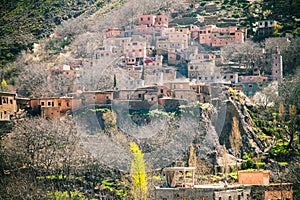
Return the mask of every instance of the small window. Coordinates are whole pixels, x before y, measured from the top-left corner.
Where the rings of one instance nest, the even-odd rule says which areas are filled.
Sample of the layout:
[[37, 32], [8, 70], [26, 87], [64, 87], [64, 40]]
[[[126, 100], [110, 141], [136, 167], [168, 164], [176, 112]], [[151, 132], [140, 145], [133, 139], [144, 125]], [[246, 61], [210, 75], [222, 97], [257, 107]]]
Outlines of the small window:
[[8, 114], [7, 113], [7, 111], [4, 111], [4, 115]]
[[10, 100], [10, 104], [13, 104], [13, 100], [11, 98]]
[[142, 94], [138, 94], [138, 98], [142, 98]]
[[61, 106], [61, 102], [58, 102], [58, 106], [60, 107]]
[[52, 107], [54, 107], [54, 102], [52, 102]]
[[51, 106], [51, 102], [48, 102], [48, 106]]
[[250, 200], [250, 194], [247, 194], [247, 198], [245, 199]]
[[41, 105], [44, 106], [46, 104], [43, 102], [41, 102]]
[[3, 97], [2, 102], [7, 104], [8, 102], [8, 98], [4, 98]]
[[143, 21], [143, 18], [141, 18], [141, 21]]
[[69, 102], [66, 103], [67, 107], [71, 106], [70, 105]]
[[250, 88], [251, 88], [254, 86], [252, 85], [247, 86]]

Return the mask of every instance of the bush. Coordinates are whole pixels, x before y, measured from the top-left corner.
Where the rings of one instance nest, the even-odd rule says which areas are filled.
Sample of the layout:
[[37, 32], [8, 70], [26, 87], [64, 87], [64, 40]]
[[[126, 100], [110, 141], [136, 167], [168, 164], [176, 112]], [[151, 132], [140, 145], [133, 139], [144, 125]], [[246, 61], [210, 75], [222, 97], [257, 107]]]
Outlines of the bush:
[[245, 160], [242, 164], [242, 168], [245, 169], [253, 168], [254, 164], [252, 159], [248, 153], [244, 152], [243, 156], [243, 160]]

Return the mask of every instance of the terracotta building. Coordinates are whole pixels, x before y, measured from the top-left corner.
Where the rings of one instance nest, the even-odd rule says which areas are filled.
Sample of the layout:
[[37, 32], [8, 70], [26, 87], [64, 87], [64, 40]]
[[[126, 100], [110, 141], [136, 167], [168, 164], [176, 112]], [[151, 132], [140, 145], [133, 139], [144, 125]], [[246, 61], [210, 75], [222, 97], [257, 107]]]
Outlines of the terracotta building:
[[155, 200], [192, 200], [196, 199], [205, 200], [248, 200], [252, 199], [263, 200], [274, 200], [281, 199], [290, 200], [293, 198], [292, 191], [292, 184], [288, 183], [269, 183], [269, 172], [264, 171], [256, 172], [239, 172], [239, 184], [218, 184], [196, 185], [194, 183], [194, 172], [195, 168], [191, 167], [171, 167], [164, 169], [165, 177], [166, 182], [163, 187], [155, 187]]
[[168, 15], [155, 15], [152, 14], [148, 15], [138, 15], [138, 24], [141, 25], [147, 25], [149, 27], [153, 27], [151, 26], [158, 27], [168, 27]]
[[123, 36], [124, 33], [122, 29], [116, 28], [110, 28], [106, 30], [106, 38], [121, 36]]
[[173, 48], [183, 50], [187, 48], [188, 48], [190, 35], [189, 27], [174, 27], [168, 29], [168, 39], [170, 43], [170, 48]]
[[4, 92], [0, 92], [0, 120], [9, 120], [14, 116], [17, 111], [16, 94], [17, 93]]
[[30, 101], [30, 106], [32, 110], [33, 113], [43, 116], [43, 117], [56, 118], [61, 116], [68, 112], [69, 112], [80, 107], [82, 102], [81, 99], [77, 99], [70, 97], [50, 97], [46, 98], [42, 98], [32, 99]]
[[111, 104], [111, 102], [113, 99], [113, 91], [85, 91], [81, 94], [82, 104], [83, 105], [91, 105]]
[[209, 46], [215, 47], [219, 47], [234, 43], [244, 43], [247, 36], [247, 30], [243, 28], [240, 28], [235, 26], [227, 27], [223, 28], [217, 27], [214, 25], [209, 25], [211, 26], [206, 26], [200, 29], [198, 33], [199, 33], [199, 43], [201, 44], [205, 44]]
[[240, 171], [238, 174], [238, 183], [240, 184], [247, 185], [251, 185], [251, 197], [254, 199], [277, 200], [278, 199], [292, 200], [293, 198], [292, 183], [270, 183], [269, 179], [270, 177], [270, 171]]
[[124, 54], [126, 57], [127, 58], [131, 58], [143, 60], [145, 57], [146, 59], [146, 46], [147, 46], [146, 42], [134, 41], [128, 41], [124, 43]]

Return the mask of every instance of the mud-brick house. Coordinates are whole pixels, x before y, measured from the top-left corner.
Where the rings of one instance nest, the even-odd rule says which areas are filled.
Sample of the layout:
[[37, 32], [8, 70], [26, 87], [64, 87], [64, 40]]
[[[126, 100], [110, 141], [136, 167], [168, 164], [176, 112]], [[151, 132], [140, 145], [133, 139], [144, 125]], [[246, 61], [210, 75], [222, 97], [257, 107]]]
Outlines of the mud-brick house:
[[270, 183], [270, 171], [240, 171], [238, 174], [238, 183], [240, 184], [247, 185], [251, 185], [251, 198], [253, 199], [278, 200], [276, 199], [292, 200], [293, 198], [292, 183]]
[[145, 25], [149, 27], [162, 27], [167, 28], [168, 26], [168, 15], [164, 14], [160, 15], [147, 14], [149, 15], [138, 15], [138, 25]]
[[118, 36], [122, 36], [124, 35], [124, 31], [122, 29], [116, 28], [110, 28], [106, 30], [105, 35], [106, 33], [106, 38], [116, 37]]
[[22, 110], [24, 109], [28, 109], [30, 106], [30, 99], [28, 98], [18, 97], [17, 95], [16, 99], [17, 107], [18, 112], [21, 108]]
[[174, 79], [176, 80], [164, 82], [166, 83], [163, 84], [172, 90], [173, 97], [172, 95], [172, 97], [177, 99], [184, 100], [190, 103], [198, 101], [197, 100], [197, 96], [193, 89], [192, 89], [190, 85], [190, 81], [187, 79]]
[[75, 99], [71, 97], [48, 97], [44, 98], [40, 98], [32, 99], [30, 101], [31, 113], [35, 115], [40, 115], [46, 118], [58, 118], [62, 116], [68, 112], [71, 112], [72, 110], [80, 107], [82, 103], [82, 99]]
[[129, 59], [142, 60], [147, 57], [147, 50], [146, 52], [147, 43], [143, 41], [132, 41], [128, 42], [125, 42], [124, 47], [124, 53], [125, 57]]
[[191, 86], [194, 91], [195, 92], [197, 97], [197, 101], [199, 101], [201, 103], [210, 103], [211, 101], [211, 88], [210, 84], [201, 83], [199, 84], [194, 84]]
[[269, 183], [269, 177], [270, 173], [267, 171], [239, 172], [238, 176], [239, 184], [216, 184], [198, 185], [194, 184], [194, 174], [195, 168], [191, 167], [170, 167], [164, 169], [165, 177], [166, 182], [165, 182], [164, 186], [155, 188], [155, 200], [192, 200], [196, 199], [205, 200], [248, 200], [252, 199], [263, 200], [276, 200], [280, 199], [289, 200], [293, 199], [292, 188], [292, 183]]
[[17, 93], [5, 92], [0, 92], [0, 120], [9, 120], [14, 116], [17, 111], [16, 94]]
[[115, 91], [114, 96], [114, 103], [115, 107], [121, 106], [122, 107], [131, 110], [146, 110], [153, 109], [158, 107], [158, 99], [170, 95], [170, 90], [166, 86], [160, 85], [154, 85], [152, 86], [147, 86], [133, 90], [123, 90]]
[[112, 99], [113, 101], [113, 96], [114, 92], [112, 91], [85, 91], [81, 94], [82, 104], [85, 105], [106, 105], [111, 104]]
[[199, 30], [199, 43], [201, 44], [205, 44], [209, 46], [216, 47], [220, 47], [224, 46], [228, 44], [237, 43], [244, 43], [247, 36], [247, 31], [246, 29], [235, 26], [225, 27], [217, 27], [214, 25], [211, 25], [203, 27]]
[[190, 89], [190, 81], [187, 79], [175, 79], [177, 80], [170, 81], [166, 81], [164, 84], [164, 85], [173, 90], [179, 89], [183, 89], [188, 90]]

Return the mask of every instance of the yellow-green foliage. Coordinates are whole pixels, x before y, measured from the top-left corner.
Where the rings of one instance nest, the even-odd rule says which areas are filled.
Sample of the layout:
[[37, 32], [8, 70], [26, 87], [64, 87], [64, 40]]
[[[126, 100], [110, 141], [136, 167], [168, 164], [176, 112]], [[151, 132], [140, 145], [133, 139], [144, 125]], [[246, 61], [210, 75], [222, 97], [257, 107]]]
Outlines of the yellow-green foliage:
[[5, 79], [2, 79], [1, 86], [2, 88], [6, 88], [7, 87], [7, 83]]
[[51, 192], [47, 195], [53, 199], [60, 200], [67, 200], [72, 199], [77, 200], [82, 200], [84, 199], [84, 195], [80, 192], [70, 192], [71, 194], [71, 198], [69, 196], [67, 191], [61, 192], [63, 191], [54, 191], [56, 192]]
[[148, 191], [147, 184], [147, 180], [146, 182], [147, 177], [145, 167], [144, 160], [144, 156], [142, 152], [137, 145], [133, 142], [131, 143], [130, 144], [130, 150], [132, 154], [131, 176], [132, 178], [132, 186], [131, 190], [133, 197], [133, 199], [138, 200], [146, 200], [147, 198]]

